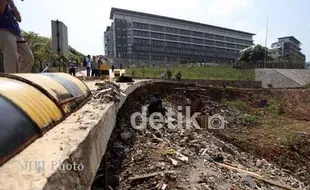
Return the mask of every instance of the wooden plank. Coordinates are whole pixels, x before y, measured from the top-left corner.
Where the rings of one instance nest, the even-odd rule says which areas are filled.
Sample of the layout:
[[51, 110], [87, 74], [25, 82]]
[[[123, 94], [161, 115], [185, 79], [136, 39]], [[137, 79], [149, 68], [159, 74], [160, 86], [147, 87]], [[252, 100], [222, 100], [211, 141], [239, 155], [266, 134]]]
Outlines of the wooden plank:
[[130, 180], [136, 180], [145, 179], [157, 176], [158, 175], [160, 175], [170, 173], [177, 173], [177, 171], [165, 171], [161, 172], [157, 172], [141, 175], [139, 175], [132, 177], [127, 178]]
[[284, 184], [282, 184], [276, 181], [267, 179], [260, 175], [253, 172], [248, 171], [238, 168], [237, 168], [233, 166], [221, 163], [217, 163], [218, 165], [233, 171], [238, 171], [236, 172], [244, 173], [250, 175], [250, 176], [255, 178], [264, 182], [275, 186], [280, 187], [284, 189], [291, 190], [298, 190], [298, 189], [288, 186]]

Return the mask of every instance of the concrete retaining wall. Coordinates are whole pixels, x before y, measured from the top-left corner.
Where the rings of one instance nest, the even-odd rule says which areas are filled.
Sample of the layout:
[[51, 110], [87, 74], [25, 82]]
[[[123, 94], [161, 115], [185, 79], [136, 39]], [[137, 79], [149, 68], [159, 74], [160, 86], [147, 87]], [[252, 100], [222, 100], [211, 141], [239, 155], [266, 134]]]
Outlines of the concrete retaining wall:
[[[89, 188], [94, 178], [103, 156], [106, 150], [109, 139], [115, 125], [117, 113], [119, 109], [125, 101], [128, 95], [138, 88], [147, 84], [152, 84], [153, 81], [143, 80], [145, 81], [138, 81], [132, 85], [122, 84], [121, 88], [124, 92], [121, 97], [119, 103], [102, 104], [96, 100], [91, 100], [79, 110], [70, 116], [63, 122], [55, 127], [41, 138], [37, 140], [20, 153], [3, 165], [0, 169], [0, 190], [11, 190], [15, 189], [24, 190], [39, 190], [43, 189], [48, 190], [66, 190], [70, 189], [85, 190]], [[66, 169], [65, 167], [74, 165], [83, 165], [83, 170]], [[87, 83], [90, 89], [95, 89], [95, 81]]]
[[225, 86], [240, 88], [261, 88], [262, 86], [262, 85], [261, 81], [243, 81], [225, 80], [184, 80], [184, 82], [191, 83], [195, 83], [196, 85], [207, 86], [211, 86], [209, 85], [216, 86], [222, 86], [224, 82], [227, 85]]
[[262, 81], [262, 85], [264, 88], [268, 88], [268, 86], [271, 86], [275, 88], [300, 88], [306, 85], [310, 84], [310, 71], [305, 69], [255, 69], [256, 82], [257, 81]]

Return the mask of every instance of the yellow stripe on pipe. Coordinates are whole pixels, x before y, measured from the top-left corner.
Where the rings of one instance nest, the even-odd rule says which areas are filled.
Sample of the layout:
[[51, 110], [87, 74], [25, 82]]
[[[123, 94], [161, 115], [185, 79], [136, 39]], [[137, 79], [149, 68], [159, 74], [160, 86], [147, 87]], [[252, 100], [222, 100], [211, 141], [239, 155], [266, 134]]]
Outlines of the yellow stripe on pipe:
[[85, 96], [86, 97], [88, 96], [90, 92], [88, 88], [82, 81], [77, 78], [65, 73], [58, 73], [56, 74], [55, 72], [55, 74], [67, 79], [68, 80], [72, 81], [74, 83], [78, 86]]
[[25, 83], [12, 79], [0, 77], [0, 94], [13, 102], [17, 106], [23, 110], [38, 126], [42, 129], [56, 121], [59, 121], [62, 117], [62, 113], [54, 103], [47, 97], [37, 89]]
[[60, 103], [65, 100], [71, 97], [70, 92], [63, 86], [56, 81], [51, 78], [44, 75], [34, 74], [13, 74], [19, 77], [21, 77], [35, 83], [43, 88], [56, 99]]

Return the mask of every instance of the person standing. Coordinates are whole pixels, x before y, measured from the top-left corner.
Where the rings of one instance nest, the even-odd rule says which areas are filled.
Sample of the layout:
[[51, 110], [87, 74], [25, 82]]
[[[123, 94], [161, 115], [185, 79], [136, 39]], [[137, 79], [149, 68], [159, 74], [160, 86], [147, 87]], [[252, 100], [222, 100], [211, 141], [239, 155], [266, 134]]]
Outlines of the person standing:
[[87, 76], [90, 77], [91, 75], [91, 65], [92, 65], [91, 61], [91, 57], [89, 54], [86, 59], [86, 64]]
[[30, 48], [22, 36], [20, 27], [19, 26], [18, 21], [22, 21], [20, 15], [12, 0], [0, 0], [0, 46], [2, 47], [4, 71], [6, 73], [19, 73], [17, 72], [26, 73], [31, 72], [32, 67], [34, 58], [32, 52]]
[[164, 80], [166, 79], [166, 72], [164, 71], [162, 72], [161, 73], [161, 79]]
[[92, 61], [91, 68], [92, 66], [92, 77], [97, 77], [98, 63], [96, 59], [96, 56], [93, 56]]
[[73, 76], [76, 76], [76, 62], [75, 61], [71, 61], [70, 59], [69, 66], [70, 66], [69, 70], [69, 74]]
[[170, 80], [172, 76], [172, 73], [170, 69], [167, 69], [167, 73], [166, 71], [168, 79], [169, 80]]
[[181, 75], [180, 70], [176, 75], [176, 79], [177, 81], [181, 81]]

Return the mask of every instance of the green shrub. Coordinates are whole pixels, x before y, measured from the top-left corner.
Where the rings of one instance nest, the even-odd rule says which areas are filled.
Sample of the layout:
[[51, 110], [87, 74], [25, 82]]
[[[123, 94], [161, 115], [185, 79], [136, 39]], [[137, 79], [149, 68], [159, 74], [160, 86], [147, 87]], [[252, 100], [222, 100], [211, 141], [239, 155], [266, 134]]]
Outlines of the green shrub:
[[245, 122], [251, 124], [252, 125], [256, 125], [260, 123], [261, 118], [260, 117], [248, 114], [246, 114], [244, 120], [245, 118]]
[[294, 148], [294, 146], [296, 139], [296, 134], [288, 134], [284, 140], [284, 145], [288, 146], [290, 148]]
[[271, 101], [269, 107], [270, 112], [274, 114], [279, 115], [283, 113], [283, 109], [281, 104], [273, 101]]
[[235, 100], [237, 101], [232, 101], [228, 102], [229, 105], [241, 110], [246, 110], [248, 107], [247, 103], [241, 100]]

